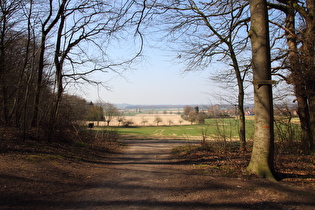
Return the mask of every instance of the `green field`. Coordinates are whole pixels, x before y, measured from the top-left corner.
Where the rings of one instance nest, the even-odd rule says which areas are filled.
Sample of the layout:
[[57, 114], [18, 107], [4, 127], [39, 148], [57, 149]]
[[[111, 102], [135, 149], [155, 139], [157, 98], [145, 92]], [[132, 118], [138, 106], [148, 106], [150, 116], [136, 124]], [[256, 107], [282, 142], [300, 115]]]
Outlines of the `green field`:
[[[193, 139], [200, 140], [204, 137], [208, 140], [237, 140], [239, 137], [238, 133], [239, 125], [239, 121], [234, 118], [223, 118], [219, 119], [207, 119], [206, 124], [202, 124], [165, 126], [152, 126], [118, 127], [97, 127], [93, 130], [96, 132], [109, 129], [109, 131], [113, 130], [118, 132], [118, 134], [131, 137], [130, 136], [143, 139], [148, 138], [148, 139], [157, 138], [189, 139]], [[284, 142], [285, 141], [299, 141], [301, 133], [299, 124], [294, 121], [294, 118], [291, 123], [277, 119], [275, 125], [275, 140]], [[252, 140], [254, 135], [254, 120], [253, 116], [246, 119], [246, 140]]]
[[[155, 126], [133, 127], [121, 127], [117, 128], [119, 134], [126, 135], [130, 135], [138, 137], [164, 137], [179, 138], [183, 138], [201, 139], [204, 134], [207, 139], [234, 139], [238, 138], [238, 120], [229, 118], [223, 119], [208, 119], [204, 125], [188, 125], [166, 126]], [[247, 138], [253, 138], [253, 120], [247, 120]]]

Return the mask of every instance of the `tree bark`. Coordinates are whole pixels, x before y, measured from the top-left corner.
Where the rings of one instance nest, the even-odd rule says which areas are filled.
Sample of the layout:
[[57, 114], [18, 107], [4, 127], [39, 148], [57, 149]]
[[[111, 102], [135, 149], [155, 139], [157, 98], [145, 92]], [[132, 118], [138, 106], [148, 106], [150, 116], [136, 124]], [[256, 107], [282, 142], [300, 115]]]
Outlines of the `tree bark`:
[[6, 59], [5, 40], [5, 36], [7, 28], [7, 19], [6, 15], [4, 15], [0, 18], [2, 18], [0, 40], [0, 80], [2, 101], [0, 107], [2, 108], [1, 113], [2, 117], [1, 115], [0, 121], [2, 118], [4, 121], [4, 125], [8, 126], [9, 122], [9, 112], [7, 96], [7, 85], [5, 80], [6, 66], [5, 57]]
[[287, 30], [286, 33], [287, 43], [289, 51], [289, 56], [288, 56], [290, 64], [290, 69], [291, 73], [288, 79], [287, 78], [288, 83], [293, 84], [297, 103], [298, 106], [297, 111], [300, 120], [301, 132], [301, 139], [302, 149], [305, 151], [309, 150], [313, 137], [311, 126], [310, 116], [311, 102], [310, 105], [306, 92], [306, 80], [308, 80], [307, 76], [303, 74], [304, 68], [303, 68], [299, 58], [297, 43], [297, 38], [295, 26], [295, 11], [292, 4], [289, 4], [286, 13], [285, 26]]
[[274, 159], [274, 127], [273, 123], [274, 119], [273, 112], [273, 105], [271, 80], [270, 51], [269, 37], [268, 18], [266, 0], [250, 0], [251, 22], [251, 26], [250, 35], [252, 47], [252, 57], [254, 92], [255, 123], [254, 142], [252, 154], [250, 162], [247, 168], [249, 172], [264, 178], [275, 181], [276, 179], [274, 167], [273, 163]]
[[53, 132], [57, 123], [60, 105], [62, 101], [63, 89], [63, 73], [64, 53], [61, 52], [61, 47], [62, 43], [61, 42], [63, 34], [63, 30], [65, 25], [65, 10], [64, 5], [67, 0], [63, 0], [63, 3], [59, 9], [60, 22], [58, 28], [56, 40], [55, 51], [54, 59], [56, 80], [57, 91], [55, 99], [52, 110], [49, 124], [50, 124], [49, 130], [49, 134], [48, 138], [50, 142], [50, 140]]
[[[314, 144], [315, 130], [315, 96], [313, 93], [310, 97], [309, 95], [309, 102], [310, 118], [310, 125], [311, 139], [310, 137], [309, 142], [308, 146], [310, 152], [311, 150], [311, 152], [315, 150]], [[312, 90], [315, 91], [315, 89]]]
[[244, 89], [242, 88], [243, 89], [239, 89], [238, 101], [238, 105], [239, 119], [240, 117], [239, 121], [240, 125], [239, 126], [239, 130], [240, 146], [240, 150], [242, 151], [246, 151], [246, 123], [245, 119], [244, 104]]
[[62, 3], [59, 8], [58, 12], [55, 17], [52, 21], [47, 27], [47, 25], [51, 19], [53, 11], [53, 0], [49, 0], [50, 8], [47, 18], [45, 20], [42, 25], [41, 32], [41, 43], [40, 48], [39, 63], [37, 79], [37, 83], [35, 89], [34, 109], [33, 112], [32, 127], [34, 127], [38, 126], [39, 111], [40, 97], [41, 99], [42, 89], [42, 83], [44, 68], [44, 59], [46, 48], [46, 42], [47, 36], [48, 34], [59, 20], [60, 16], [60, 11], [63, 11], [65, 3], [65, 0], [62, 1]]
[[241, 75], [241, 72], [239, 67], [237, 58], [234, 50], [232, 45], [229, 43], [226, 44], [229, 46], [229, 52], [231, 53], [231, 57], [233, 64], [234, 72], [237, 80], [238, 90], [238, 105], [239, 125], [239, 130], [240, 146], [240, 150], [242, 151], [246, 151], [246, 130], [244, 106], [244, 94], [245, 96], [244, 89], [244, 80]]
[[306, 0], [307, 6], [308, 16], [305, 18], [306, 22], [306, 28], [304, 37], [303, 49], [305, 53], [304, 59], [306, 59], [305, 64], [306, 62], [306, 77], [307, 79], [306, 88], [308, 100], [309, 121], [310, 123], [310, 132], [308, 140], [310, 140], [303, 146], [308, 146], [305, 148], [305, 152], [310, 152], [314, 150], [315, 125], [315, 83], [314, 73], [315, 67], [314, 63], [315, 51], [314, 53], [315, 43], [314, 44], [315, 38], [314, 36], [315, 32], [315, 0]]

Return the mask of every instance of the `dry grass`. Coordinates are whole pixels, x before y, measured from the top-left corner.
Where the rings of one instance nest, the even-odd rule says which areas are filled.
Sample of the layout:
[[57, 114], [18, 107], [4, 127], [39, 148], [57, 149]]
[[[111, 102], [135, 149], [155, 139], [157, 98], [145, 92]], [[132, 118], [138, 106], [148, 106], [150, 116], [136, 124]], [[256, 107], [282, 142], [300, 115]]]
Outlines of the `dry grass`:
[[[134, 126], [155, 126], [156, 124], [155, 120], [157, 117], [161, 118], [162, 122], [158, 124], [161, 125], [188, 125], [192, 124], [188, 121], [183, 120], [180, 115], [176, 114], [136, 114], [138, 115], [131, 116], [127, 116], [125, 117], [125, 121], [132, 121]], [[122, 124], [118, 122], [118, 121], [116, 117], [110, 122], [111, 127], [112, 126], [117, 126]], [[106, 122], [99, 122], [98, 125], [101, 126], [107, 126]], [[95, 125], [97, 125], [96, 121], [95, 123], [94, 121]]]

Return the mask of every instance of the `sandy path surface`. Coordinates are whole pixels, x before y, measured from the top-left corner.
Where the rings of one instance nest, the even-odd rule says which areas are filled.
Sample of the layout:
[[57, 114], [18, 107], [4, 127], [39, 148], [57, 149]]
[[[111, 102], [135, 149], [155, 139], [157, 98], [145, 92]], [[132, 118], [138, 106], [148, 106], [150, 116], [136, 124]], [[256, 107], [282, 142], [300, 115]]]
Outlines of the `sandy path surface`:
[[170, 154], [171, 148], [183, 144], [183, 142], [170, 140], [169, 141], [147, 140], [132, 140], [123, 142], [129, 144], [122, 153], [113, 155], [110, 159], [92, 166], [87, 171], [87, 177], [90, 181], [84, 184], [81, 190], [68, 192], [59, 199], [55, 201], [53, 209], [60, 209], [315, 209], [314, 195], [304, 194], [297, 190], [293, 190], [289, 187], [256, 180], [249, 181], [242, 178], [229, 178], [215, 177], [210, 174], [204, 174], [199, 171], [195, 170], [197, 166], [176, 160], [170, 158]]

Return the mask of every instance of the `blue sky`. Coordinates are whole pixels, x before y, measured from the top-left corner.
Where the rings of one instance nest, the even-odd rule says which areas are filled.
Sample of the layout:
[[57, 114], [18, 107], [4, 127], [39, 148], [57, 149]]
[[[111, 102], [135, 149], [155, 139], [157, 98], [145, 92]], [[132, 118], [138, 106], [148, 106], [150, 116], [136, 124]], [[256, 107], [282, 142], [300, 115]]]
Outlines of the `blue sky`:
[[[219, 87], [217, 83], [213, 82], [210, 78], [213, 73], [221, 71], [225, 66], [222, 64], [213, 64], [203, 71], [182, 72], [185, 66], [177, 60], [175, 60], [176, 52], [169, 50], [183, 47], [172, 43], [167, 43], [163, 41], [159, 41], [164, 35], [162, 31], [156, 31], [146, 31], [143, 55], [131, 68], [125, 71], [121, 76], [114, 73], [97, 73], [92, 79], [102, 82], [110, 88], [110, 90], [101, 87], [89, 86], [86, 85], [79, 89], [70, 90], [71, 92], [84, 98], [89, 101], [98, 102], [98, 101], [107, 102], [115, 104], [127, 103], [132, 104], [152, 104], [156, 105], [163, 104], [185, 105], [192, 104], [208, 104], [227, 103], [225, 100], [221, 101], [220, 97], [228, 95], [236, 95], [234, 91], [224, 91], [229, 89], [223, 86]], [[132, 33], [124, 39], [112, 42], [108, 47], [108, 54], [114, 57], [131, 57], [139, 48], [139, 39], [135, 38]], [[230, 103], [236, 103], [235, 98], [229, 97]]]
[[[80, 88], [71, 88], [71, 93], [82, 97], [88, 101], [99, 102], [107, 102], [115, 104], [128, 103], [128, 104], [159, 105], [167, 104], [178, 105], [205, 104], [203, 105], [234, 103], [237, 102], [235, 91], [230, 89], [224, 84], [219, 84], [209, 79], [215, 72], [219, 72], [227, 66], [221, 63], [213, 63], [207, 69], [200, 71], [183, 72], [184, 65], [174, 58], [176, 57], [175, 52], [170, 51], [163, 47], [153, 46], [151, 41], [145, 47], [143, 54], [132, 67], [126, 70], [120, 75], [112, 72], [106, 73], [96, 73], [91, 79], [103, 82], [110, 90], [102, 87], [98, 87], [86, 84]], [[111, 49], [112, 55], [117, 54], [121, 57], [124, 52], [126, 57], [131, 56], [136, 51], [132, 45], [129, 50], [122, 47], [124, 44], [113, 45], [115, 49]]]
[[[97, 73], [93, 79], [100, 81], [107, 85], [111, 90], [99, 87], [87, 86], [86, 85], [82, 88], [71, 92], [84, 98], [89, 101], [98, 102], [107, 102], [115, 104], [127, 103], [132, 104], [152, 104], [156, 105], [161, 104], [180, 104], [184, 105], [195, 104], [237, 104], [237, 88], [232, 89], [229, 85], [224, 83], [218, 84], [209, 78], [217, 72], [224, 72], [230, 68], [227, 64], [223, 64], [224, 59], [218, 62], [214, 58], [210, 66], [203, 71], [189, 72], [183, 72], [184, 65], [175, 60], [176, 54], [169, 51], [170, 48], [177, 50], [185, 45], [181, 46], [174, 43], [159, 42], [158, 40], [165, 35], [161, 30], [144, 28], [142, 32], [146, 32], [145, 41], [145, 48], [143, 52], [143, 57], [129, 69], [120, 76], [114, 73]], [[135, 37], [133, 32], [127, 33], [126, 36], [118, 41], [112, 43], [105, 48], [109, 55], [121, 57], [125, 56], [130, 58], [137, 50], [137, 43], [139, 46], [139, 37]], [[245, 95], [245, 103], [253, 103], [252, 98], [252, 86], [249, 82], [249, 87], [246, 91], [249, 95], [249, 100]], [[246, 51], [241, 54], [249, 59], [250, 55], [250, 51]]]
[[114, 73], [104, 74], [98, 74], [97, 79], [105, 83], [109, 86], [111, 90], [107, 90], [104, 88], [98, 88], [90, 86], [82, 91], [81, 96], [90, 101], [102, 101], [116, 104], [120, 103], [139, 104], [210, 104], [215, 100], [217, 100], [210, 95], [216, 90], [213, 83], [209, 78], [210, 74], [209, 70], [193, 72], [183, 72], [183, 66], [176, 62], [169, 56], [164, 54], [162, 50], [154, 49], [149, 49], [144, 52], [144, 56], [132, 69], [124, 71], [123, 75], [121, 76]]

